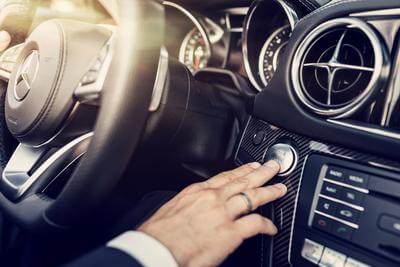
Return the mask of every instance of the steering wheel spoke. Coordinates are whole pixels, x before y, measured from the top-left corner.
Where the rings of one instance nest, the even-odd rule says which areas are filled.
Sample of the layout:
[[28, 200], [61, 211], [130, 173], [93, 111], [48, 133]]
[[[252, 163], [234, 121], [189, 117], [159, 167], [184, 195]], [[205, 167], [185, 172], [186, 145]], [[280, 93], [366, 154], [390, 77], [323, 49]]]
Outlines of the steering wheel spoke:
[[12, 201], [17, 201], [29, 191], [33, 193], [43, 192], [47, 187], [54, 180], [85, 153], [90, 140], [93, 134], [89, 133], [77, 138], [60, 148], [54, 148], [34, 147], [20, 144], [12, 155], [3, 172], [0, 184], [3, 193]]
[[24, 43], [22, 43], [9, 48], [1, 55], [0, 60], [0, 80], [2, 80], [8, 82], [10, 78], [11, 73], [16, 65], [17, 59], [20, 53], [24, 46]]

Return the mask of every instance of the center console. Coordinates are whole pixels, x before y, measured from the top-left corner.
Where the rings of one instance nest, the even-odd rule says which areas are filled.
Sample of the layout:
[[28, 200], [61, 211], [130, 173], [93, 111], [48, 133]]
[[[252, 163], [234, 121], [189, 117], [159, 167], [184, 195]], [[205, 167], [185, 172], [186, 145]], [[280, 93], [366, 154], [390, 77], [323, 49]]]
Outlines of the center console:
[[400, 262], [400, 177], [398, 173], [364, 165], [348, 160], [320, 154], [313, 154], [308, 157], [305, 165], [298, 197], [292, 236], [292, 246], [291, 261], [297, 266], [306, 266], [316, 264], [323, 266], [399, 266]]
[[271, 217], [278, 228], [278, 233], [268, 245], [262, 244], [261, 262], [270, 262], [269, 266], [331, 266], [346, 267], [387, 266], [400, 266], [400, 162], [385, 159], [366, 153], [337, 146], [305, 137], [254, 118], [250, 118], [236, 150], [235, 161], [239, 165], [254, 161], [264, 162], [272, 158], [279, 161], [286, 166], [284, 171], [275, 178], [272, 183], [280, 182], [287, 185], [288, 193], [282, 198], [274, 202], [268, 210], [264, 208], [259, 211], [265, 216]]

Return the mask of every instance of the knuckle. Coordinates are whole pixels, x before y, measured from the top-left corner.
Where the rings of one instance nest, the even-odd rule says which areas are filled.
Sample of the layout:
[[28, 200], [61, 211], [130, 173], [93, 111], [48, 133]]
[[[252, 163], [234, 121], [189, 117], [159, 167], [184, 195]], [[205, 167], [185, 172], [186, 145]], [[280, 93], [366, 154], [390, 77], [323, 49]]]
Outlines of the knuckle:
[[218, 198], [218, 194], [216, 190], [211, 189], [207, 189], [202, 192], [202, 197], [206, 200], [212, 201], [216, 201]]
[[248, 177], [242, 176], [244, 177], [241, 177], [235, 180], [234, 182], [238, 184], [242, 184], [247, 185], [251, 182], [250, 181]]

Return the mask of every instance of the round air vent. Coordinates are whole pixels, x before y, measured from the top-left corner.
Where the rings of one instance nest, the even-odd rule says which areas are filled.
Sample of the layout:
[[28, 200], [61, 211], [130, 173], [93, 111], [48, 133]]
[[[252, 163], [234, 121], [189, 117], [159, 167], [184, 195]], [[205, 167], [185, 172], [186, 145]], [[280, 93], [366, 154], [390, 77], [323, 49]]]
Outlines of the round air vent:
[[385, 45], [370, 26], [362, 20], [351, 18], [342, 18], [333, 20], [320, 25], [311, 32], [300, 45], [295, 55], [292, 65], [292, 76], [295, 92], [303, 104], [317, 114], [330, 117], [341, 118], [348, 117], [358, 110], [365, 104], [370, 102], [377, 91], [381, 89], [388, 74], [388, 63]]

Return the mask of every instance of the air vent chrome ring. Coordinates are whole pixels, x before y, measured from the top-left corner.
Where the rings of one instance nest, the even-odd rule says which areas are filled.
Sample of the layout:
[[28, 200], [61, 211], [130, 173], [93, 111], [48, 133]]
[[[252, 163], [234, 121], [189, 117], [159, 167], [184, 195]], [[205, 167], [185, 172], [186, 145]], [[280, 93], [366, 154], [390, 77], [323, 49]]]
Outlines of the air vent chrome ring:
[[[334, 118], [345, 118], [352, 115], [372, 99], [375, 94], [382, 88], [389, 74], [389, 63], [386, 46], [371, 26], [358, 18], [339, 18], [325, 22], [314, 29], [302, 42], [299, 46], [292, 61], [291, 72], [293, 85], [295, 93], [301, 102], [310, 110], [319, 115]], [[367, 65], [359, 50], [347, 41], [349, 32], [355, 32], [366, 40], [370, 44], [367, 44], [373, 54]], [[344, 92], [355, 85], [360, 86], [344, 97], [335, 95]], [[342, 61], [344, 49], [347, 57], [351, 58], [351, 63]], [[304, 77], [310, 77], [311, 67], [315, 77], [305, 81]], [[324, 49], [321, 43], [327, 40], [328, 46]], [[338, 37], [336, 41], [332, 46], [332, 36]], [[308, 56], [319, 49], [320, 54]], [[313, 57], [318, 60], [307, 62]], [[345, 74], [346, 78], [337, 78]], [[363, 74], [363, 81], [359, 81]], [[358, 40], [352, 40], [357, 44]], [[311, 83], [314, 78], [315, 84]], [[325, 81], [324, 85], [321, 80]]]

